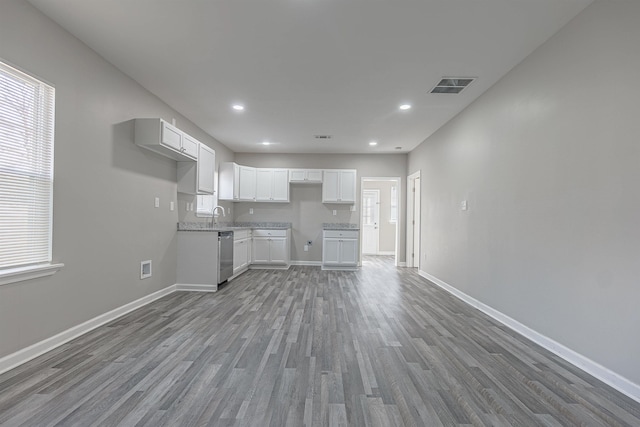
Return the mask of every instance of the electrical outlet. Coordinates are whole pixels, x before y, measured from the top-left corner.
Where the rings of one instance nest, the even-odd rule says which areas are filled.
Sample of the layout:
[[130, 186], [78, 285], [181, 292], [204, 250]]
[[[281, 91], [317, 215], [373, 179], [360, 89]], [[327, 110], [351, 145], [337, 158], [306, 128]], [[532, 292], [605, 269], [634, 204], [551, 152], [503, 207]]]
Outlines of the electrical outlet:
[[304, 245], [304, 250], [306, 253], [309, 249], [309, 246], [308, 245]]
[[461, 210], [466, 211], [468, 207], [467, 202], [468, 201], [464, 200], [461, 203]]
[[250, 208], [249, 210], [249, 214], [252, 215], [254, 214], [254, 212], [253, 208]]
[[337, 214], [337, 210], [333, 210], [333, 215], [336, 216]]
[[160, 202], [160, 201], [159, 197], [155, 197], [154, 206], [155, 208], [159, 208]]

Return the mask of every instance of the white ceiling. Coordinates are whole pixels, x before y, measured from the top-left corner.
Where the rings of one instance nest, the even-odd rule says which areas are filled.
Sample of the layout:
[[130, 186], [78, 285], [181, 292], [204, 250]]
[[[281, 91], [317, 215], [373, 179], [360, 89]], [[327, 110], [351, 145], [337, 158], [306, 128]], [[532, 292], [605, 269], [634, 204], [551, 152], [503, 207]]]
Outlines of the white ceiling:
[[[128, 75], [235, 152], [342, 153], [409, 152], [479, 96], [578, 13], [593, 0], [102, 0], [29, 0], [34, 5]], [[428, 93], [442, 76], [479, 77], [459, 95], [432, 94]], [[244, 103], [246, 110], [240, 114], [231, 109], [233, 103]], [[317, 134], [332, 134], [333, 138], [322, 142], [312, 137]], [[402, 113], [397, 107], [402, 103], [411, 103], [413, 108]], [[278, 143], [267, 147], [260, 144], [264, 139]], [[367, 144], [372, 140], [379, 142], [375, 148]]]

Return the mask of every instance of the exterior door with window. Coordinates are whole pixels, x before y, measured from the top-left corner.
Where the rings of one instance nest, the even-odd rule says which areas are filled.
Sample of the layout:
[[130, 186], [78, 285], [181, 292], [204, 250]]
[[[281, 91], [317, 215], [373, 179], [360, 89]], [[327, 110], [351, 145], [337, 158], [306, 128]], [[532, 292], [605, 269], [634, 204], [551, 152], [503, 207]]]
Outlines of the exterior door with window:
[[379, 190], [363, 190], [362, 209], [362, 254], [376, 255], [379, 251], [379, 220], [380, 194]]

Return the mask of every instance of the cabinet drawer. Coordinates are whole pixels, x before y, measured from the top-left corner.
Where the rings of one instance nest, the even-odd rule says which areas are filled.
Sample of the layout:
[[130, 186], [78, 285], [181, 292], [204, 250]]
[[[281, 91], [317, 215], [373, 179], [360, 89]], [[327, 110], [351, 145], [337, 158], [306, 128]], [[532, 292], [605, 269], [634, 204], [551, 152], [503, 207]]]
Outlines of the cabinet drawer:
[[357, 230], [324, 230], [323, 235], [326, 238], [353, 238], [357, 239], [359, 235], [359, 231]]
[[254, 230], [253, 231], [253, 237], [286, 237], [287, 235], [287, 230], [272, 230], [256, 229]]
[[234, 241], [236, 241], [249, 238], [250, 236], [251, 230], [247, 229], [245, 230], [234, 230]]

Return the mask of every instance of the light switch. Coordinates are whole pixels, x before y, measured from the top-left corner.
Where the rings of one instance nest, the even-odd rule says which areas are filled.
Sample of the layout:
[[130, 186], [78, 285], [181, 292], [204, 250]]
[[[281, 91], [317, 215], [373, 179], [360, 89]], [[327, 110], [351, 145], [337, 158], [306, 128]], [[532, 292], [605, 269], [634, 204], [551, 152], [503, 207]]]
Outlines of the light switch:
[[175, 206], [174, 205], [174, 201], [171, 201], [170, 204], [170, 211], [174, 211]]
[[155, 208], [159, 208], [160, 204], [160, 200], [159, 197], [155, 197], [155, 201], [154, 204]]
[[333, 210], [333, 215], [336, 216], [337, 214], [337, 210]]
[[253, 208], [250, 208], [249, 210], [249, 214], [252, 215], [254, 214], [254, 212]]
[[467, 209], [467, 201], [465, 200], [464, 199], [461, 203], [461, 210], [466, 211]]

